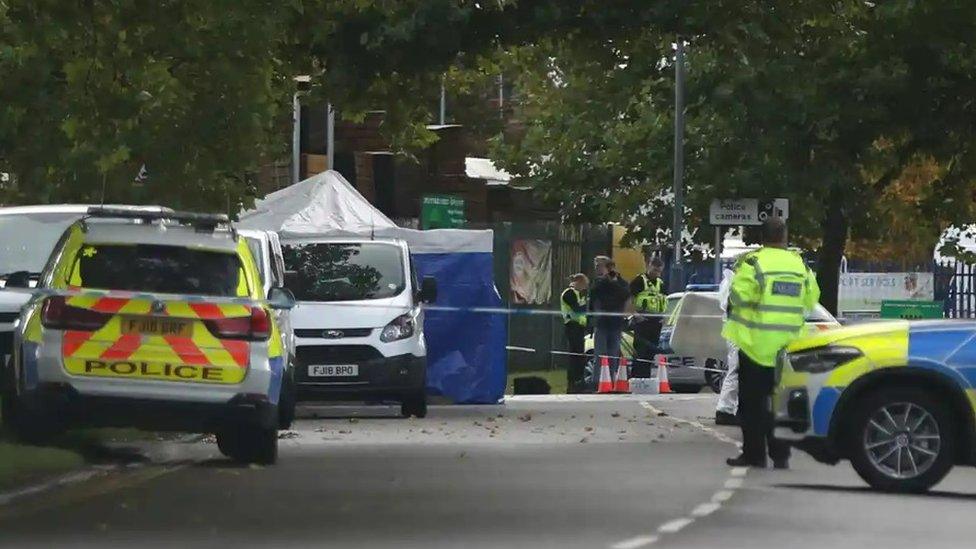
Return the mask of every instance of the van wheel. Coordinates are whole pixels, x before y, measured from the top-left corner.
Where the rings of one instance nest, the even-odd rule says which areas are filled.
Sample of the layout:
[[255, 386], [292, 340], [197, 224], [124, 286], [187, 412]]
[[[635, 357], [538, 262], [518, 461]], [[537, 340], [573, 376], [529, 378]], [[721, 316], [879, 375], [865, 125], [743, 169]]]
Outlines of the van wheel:
[[401, 405], [401, 415], [404, 417], [409, 417], [413, 416], [419, 418], [424, 418], [427, 414], [427, 401], [426, 394], [422, 393], [421, 394], [405, 397]]
[[296, 398], [295, 391], [294, 375], [292, 370], [288, 369], [284, 375], [278, 406], [279, 420], [279, 429], [284, 430], [290, 429], [294, 420], [295, 416]]
[[251, 425], [239, 425], [226, 428], [216, 434], [218, 447], [222, 454], [240, 463], [251, 463], [263, 465], [272, 465], [276, 462], [278, 451], [278, 433], [276, 428], [268, 428]]
[[883, 389], [864, 398], [854, 411], [847, 438], [848, 450], [853, 467], [862, 478], [875, 489], [893, 492], [924, 492], [942, 480], [952, 468], [957, 444], [957, 433], [950, 410], [925, 391], [907, 388]]

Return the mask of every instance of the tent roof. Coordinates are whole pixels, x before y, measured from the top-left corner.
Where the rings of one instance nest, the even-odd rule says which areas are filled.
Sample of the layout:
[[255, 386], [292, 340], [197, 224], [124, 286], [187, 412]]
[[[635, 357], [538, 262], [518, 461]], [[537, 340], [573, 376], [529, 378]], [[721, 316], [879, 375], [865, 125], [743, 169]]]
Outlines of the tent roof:
[[255, 203], [255, 208], [242, 213], [237, 226], [243, 229], [276, 230], [283, 238], [321, 235], [339, 235], [343, 234], [366, 235], [384, 229], [397, 228], [391, 220], [371, 204], [338, 172], [327, 171], [270, 194]]
[[278, 232], [282, 240], [294, 242], [313, 241], [318, 238], [351, 237], [398, 238], [405, 240], [413, 253], [491, 252], [493, 248], [493, 234], [491, 230], [473, 230], [447, 229], [423, 231], [400, 228], [371, 204], [338, 172], [328, 171], [277, 191], [256, 202], [254, 209], [242, 213], [236, 226], [242, 229], [265, 230]]

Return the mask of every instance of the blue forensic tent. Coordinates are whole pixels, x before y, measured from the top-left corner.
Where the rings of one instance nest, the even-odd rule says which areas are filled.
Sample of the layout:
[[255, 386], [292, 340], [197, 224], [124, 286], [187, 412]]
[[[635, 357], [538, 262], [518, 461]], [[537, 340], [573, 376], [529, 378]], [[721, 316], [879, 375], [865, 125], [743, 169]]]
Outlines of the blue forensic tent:
[[360, 236], [373, 235], [377, 238], [400, 238], [408, 243], [418, 276], [433, 276], [438, 282], [438, 300], [434, 307], [425, 313], [425, 328], [428, 350], [428, 394], [445, 396], [457, 403], [475, 404], [496, 403], [503, 398], [506, 382], [506, 357], [507, 326], [502, 315], [471, 312], [466, 309], [477, 307], [500, 307], [502, 303], [493, 280], [493, 235], [491, 230], [465, 230], [449, 229], [422, 231], [400, 228], [374, 207], [338, 172], [328, 171], [270, 194], [255, 204], [255, 209], [241, 213], [239, 228], [277, 231], [284, 244], [296, 240], [307, 241], [313, 237]]

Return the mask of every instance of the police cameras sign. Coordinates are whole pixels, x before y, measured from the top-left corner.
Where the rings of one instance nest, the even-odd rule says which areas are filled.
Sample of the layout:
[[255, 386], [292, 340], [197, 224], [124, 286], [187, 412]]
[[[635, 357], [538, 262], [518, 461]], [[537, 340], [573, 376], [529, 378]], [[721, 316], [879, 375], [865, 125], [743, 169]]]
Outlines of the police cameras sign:
[[776, 216], [786, 220], [789, 213], [789, 203], [787, 199], [781, 199], [763, 200], [748, 198], [746, 199], [723, 200], [717, 199], [712, 201], [710, 208], [710, 223], [717, 226], [742, 225], [762, 225], [769, 217]]

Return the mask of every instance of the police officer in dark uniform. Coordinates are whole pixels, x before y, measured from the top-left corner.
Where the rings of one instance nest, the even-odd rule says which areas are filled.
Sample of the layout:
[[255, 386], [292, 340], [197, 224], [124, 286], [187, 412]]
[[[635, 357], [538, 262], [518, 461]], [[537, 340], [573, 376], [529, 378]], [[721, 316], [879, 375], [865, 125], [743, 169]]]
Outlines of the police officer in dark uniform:
[[572, 394], [583, 392], [585, 388], [584, 383], [586, 358], [584, 354], [584, 342], [587, 323], [588, 295], [589, 280], [584, 274], [578, 273], [570, 277], [570, 286], [561, 293], [560, 303], [568, 349], [571, 354], [567, 371], [567, 393]]

